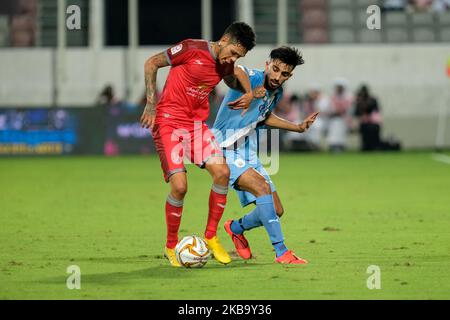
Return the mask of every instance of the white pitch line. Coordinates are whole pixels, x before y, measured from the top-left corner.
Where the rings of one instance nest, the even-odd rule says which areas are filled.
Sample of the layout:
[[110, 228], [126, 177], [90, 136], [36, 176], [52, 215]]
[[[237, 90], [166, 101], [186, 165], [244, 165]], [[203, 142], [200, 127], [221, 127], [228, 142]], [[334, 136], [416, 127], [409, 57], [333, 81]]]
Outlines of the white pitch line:
[[443, 154], [433, 153], [432, 156], [433, 160], [447, 164], [450, 164], [450, 156], [448, 156]]

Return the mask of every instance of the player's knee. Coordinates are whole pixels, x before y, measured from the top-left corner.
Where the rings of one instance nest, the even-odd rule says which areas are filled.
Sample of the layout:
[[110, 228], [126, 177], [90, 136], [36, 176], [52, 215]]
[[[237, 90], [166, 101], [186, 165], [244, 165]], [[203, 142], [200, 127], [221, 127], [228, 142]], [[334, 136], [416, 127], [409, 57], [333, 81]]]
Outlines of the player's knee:
[[222, 165], [216, 169], [214, 173], [214, 177], [213, 177], [215, 182], [219, 182], [227, 184], [229, 179], [230, 173], [230, 171], [227, 165]]
[[172, 192], [179, 198], [184, 198], [187, 192], [187, 184], [185, 183], [177, 183], [172, 186]]
[[284, 213], [284, 211], [283, 207], [276, 207], [276, 213], [278, 217], [281, 217]]
[[268, 195], [272, 193], [269, 183], [264, 179], [261, 179], [257, 181], [255, 186], [257, 194], [257, 196], [261, 196]]

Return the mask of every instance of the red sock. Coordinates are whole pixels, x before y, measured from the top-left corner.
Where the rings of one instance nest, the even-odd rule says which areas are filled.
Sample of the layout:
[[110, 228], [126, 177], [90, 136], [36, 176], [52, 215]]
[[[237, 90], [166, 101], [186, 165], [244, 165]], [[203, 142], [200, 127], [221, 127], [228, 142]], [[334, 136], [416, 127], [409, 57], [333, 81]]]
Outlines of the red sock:
[[167, 236], [166, 247], [172, 249], [177, 245], [178, 241], [178, 232], [181, 221], [181, 217], [183, 208], [183, 200], [177, 200], [170, 196], [167, 199], [165, 208], [166, 214]]
[[225, 207], [227, 199], [227, 193], [228, 187], [219, 186], [214, 184], [210, 194], [209, 203], [209, 208], [208, 219], [205, 234], [205, 238], [209, 239], [213, 238], [216, 234], [218, 225], [224, 212]]

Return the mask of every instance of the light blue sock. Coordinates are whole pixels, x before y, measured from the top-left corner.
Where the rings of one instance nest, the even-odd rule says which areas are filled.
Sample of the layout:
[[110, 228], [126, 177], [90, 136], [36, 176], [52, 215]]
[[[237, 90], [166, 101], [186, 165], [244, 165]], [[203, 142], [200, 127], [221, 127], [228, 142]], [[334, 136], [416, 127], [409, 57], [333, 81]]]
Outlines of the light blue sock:
[[284, 241], [277, 243], [273, 243], [273, 246], [275, 250], [276, 254], [277, 258], [278, 257], [282, 255], [288, 250], [284, 243]]
[[250, 230], [257, 227], [262, 226], [262, 224], [259, 218], [258, 210], [258, 206], [256, 206], [256, 208], [248, 214], [246, 215], [242, 218], [238, 220], [234, 220], [230, 226], [233, 233], [238, 234], [242, 234], [245, 230]]
[[277, 257], [278, 257], [285, 253], [288, 250], [284, 244], [284, 239], [279, 220], [278, 216], [276, 214], [272, 195], [266, 195], [260, 197], [256, 199], [256, 204], [258, 208], [259, 219], [264, 226], [274, 247]]

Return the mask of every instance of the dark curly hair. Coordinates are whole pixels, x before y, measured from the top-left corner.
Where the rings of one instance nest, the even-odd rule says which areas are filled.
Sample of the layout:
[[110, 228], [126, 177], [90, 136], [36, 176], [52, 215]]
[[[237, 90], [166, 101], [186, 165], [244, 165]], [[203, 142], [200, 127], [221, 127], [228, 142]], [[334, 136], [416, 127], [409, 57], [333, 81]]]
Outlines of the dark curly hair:
[[255, 46], [256, 42], [256, 36], [252, 28], [247, 24], [243, 22], [235, 22], [228, 26], [224, 33], [224, 35], [230, 36], [232, 42], [237, 42], [249, 51]]
[[286, 64], [292, 66], [293, 66], [294, 69], [296, 66], [304, 64], [305, 62], [302, 56], [302, 53], [297, 50], [296, 48], [292, 47], [283, 46], [274, 49], [271, 51], [270, 56], [271, 59], [275, 60], [277, 59]]

